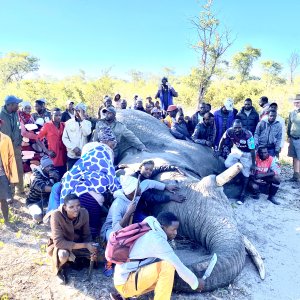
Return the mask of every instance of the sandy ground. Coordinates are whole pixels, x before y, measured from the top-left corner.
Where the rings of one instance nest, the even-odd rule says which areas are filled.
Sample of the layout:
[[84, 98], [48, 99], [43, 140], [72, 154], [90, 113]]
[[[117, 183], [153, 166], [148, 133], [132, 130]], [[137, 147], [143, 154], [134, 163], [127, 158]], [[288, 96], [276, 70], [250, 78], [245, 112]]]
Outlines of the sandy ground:
[[[291, 183], [283, 182], [277, 198], [282, 202], [281, 206], [276, 206], [266, 200], [266, 196], [262, 195], [259, 200], [248, 198], [243, 206], [237, 206], [234, 200], [230, 199], [240, 229], [253, 243], [259, 251], [264, 260], [266, 269], [266, 279], [262, 282], [252, 262], [247, 258], [243, 271], [229, 287], [209, 293], [193, 295], [181, 294], [174, 294], [171, 299], [236, 299], [240, 300], [249, 299], [261, 300], [282, 299], [300, 300], [300, 185], [294, 188]], [[98, 270], [94, 270], [92, 281], [87, 283], [87, 269], [80, 271], [71, 271], [69, 286], [62, 286], [58, 284], [51, 274], [48, 260], [45, 251], [45, 245], [49, 229], [44, 225], [35, 226], [30, 222], [24, 206], [24, 198], [14, 203], [12, 210], [14, 215], [13, 220], [19, 228], [19, 232], [12, 232], [6, 229], [0, 224], [0, 299], [105, 299], [109, 299], [109, 292], [112, 288], [112, 280], [105, 278], [102, 274], [103, 265], [100, 265]], [[284, 166], [283, 171], [283, 178], [291, 177], [290, 167]]]

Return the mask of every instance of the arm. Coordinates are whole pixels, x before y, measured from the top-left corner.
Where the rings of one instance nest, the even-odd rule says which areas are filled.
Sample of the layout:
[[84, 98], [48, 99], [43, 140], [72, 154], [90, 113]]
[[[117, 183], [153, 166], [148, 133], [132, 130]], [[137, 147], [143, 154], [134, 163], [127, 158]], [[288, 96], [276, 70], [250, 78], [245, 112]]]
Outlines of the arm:
[[91, 129], [92, 125], [90, 121], [86, 120], [83, 120], [83, 121], [79, 123], [79, 125], [81, 129], [83, 136], [87, 137], [88, 136], [91, 134]]
[[69, 123], [67, 122], [65, 125], [65, 126], [62, 137], [63, 144], [67, 147], [66, 148], [73, 150], [76, 146], [71, 140], [68, 134], [69, 127]]
[[290, 136], [291, 124], [292, 126], [291, 118], [291, 114], [293, 113], [290, 113], [289, 116], [287, 130], [287, 134], [288, 138], [292, 137]]
[[165, 190], [166, 186], [165, 184], [155, 180], [151, 180], [147, 179], [140, 183], [141, 192], [143, 193], [145, 191], [149, 189], [154, 189], [161, 190], [161, 191]]
[[221, 150], [224, 144], [227, 137], [227, 130], [226, 130], [223, 135], [219, 143], [218, 150], [219, 152]]
[[82, 240], [85, 244], [87, 242], [91, 242], [92, 240], [90, 229], [89, 222], [89, 213], [85, 210], [83, 208], [81, 212], [84, 216], [85, 222], [83, 226], [82, 227]]
[[27, 131], [24, 124], [21, 121], [20, 123], [21, 131], [21, 135], [24, 137], [34, 140], [36, 140], [37, 139], [37, 135], [33, 132]]
[[279, 122], [278, 126], [278, 130], [279, 128], [277, 135], [276, 133], [276, 137], [275, 150], [276, 154], [279, 154], [282, 142], [282, 126]]
[[254, 135], [255, 146], [258, 147], [259, 141], [259, 137], [261, 133], [261, 122], [259, 122], [256, 127], [256, 129]]
[[130, 142], [133, 146], [139, 150], [145, 150], [146, 148], [146, 146], [140, 141], [138, 137], [136, 137], [134, 133], [130, 130], [123, 124], [122, 125], [122, 134], [125, 139]]
[[170, 89], [170, 91], [173, 97], [178, 97], [178, 94], [172, 86]]
[[177, 139], [185, 140], [186, 138], [183, 134], [178, 131], [175, 126], [172, 126], [170, 130], [171, 134]]

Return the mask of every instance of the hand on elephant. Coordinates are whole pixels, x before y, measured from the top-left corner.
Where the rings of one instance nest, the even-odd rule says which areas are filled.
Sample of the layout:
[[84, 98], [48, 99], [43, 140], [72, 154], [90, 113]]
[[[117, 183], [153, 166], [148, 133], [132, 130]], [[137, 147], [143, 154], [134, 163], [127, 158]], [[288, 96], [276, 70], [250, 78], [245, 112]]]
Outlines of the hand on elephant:
[[204, 289], [205, 283], [206, 282], [202, 279], [198, 279], [198, 286], [197, 290], [196, 288], [197, 292], [200, 292]]
[[178, 186], [171, 184], [170, 185], [166, 185], [165, 189], [170, 192], [173, 193], [178, 190], [179, 190]]
[[180, 203], [184, 202], [186, 199], [186, 197], [182, 195], [176, 194], [172, 194], [170, 197], [170, 201], [172, 201]]

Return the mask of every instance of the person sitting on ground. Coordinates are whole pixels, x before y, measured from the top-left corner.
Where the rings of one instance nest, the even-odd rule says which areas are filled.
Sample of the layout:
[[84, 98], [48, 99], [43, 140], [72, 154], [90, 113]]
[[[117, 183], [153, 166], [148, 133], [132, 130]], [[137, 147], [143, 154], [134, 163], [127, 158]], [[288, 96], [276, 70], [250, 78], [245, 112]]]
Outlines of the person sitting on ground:
[[198, 109], [196, 113], [192, 115], [192, 118], [193, 130], [195, 129], [196, 125], [203, 121], [204, 115], [206, 112], [206, 104], [203, 102], [201, 102], [198, 107]]
[[212, 148], [214, 144], [215, 135], [214, 116], [212, 113], [205, 113], [203, 117], [203, 121], [200, 122], [196, 125], [195, 130], [192, 136], [192, 140], [196, 143], [208, 146], [208, 147]]
[[170, 105], [167, 110], [167, 115], [164, 120], [164, 122], [170, 129], [172, 126], [172, 125], [176, 120], [176, 114], [177, 114], [179, 110], [177, 106], [175, 105]]
[[[130, 262], [116, 265], [114, 276], [114, 286], [119, 294], [110, 293], [111, 299], [125, 299], [129, 297], [134, 297], [143, 295], [154, 290], [154, 300], [166, 300], [171, 299], [175, 272], [176, 271], [180, 278], [186, 282], [194, 291], [201, 292], [205, 284], [203, 279], [198, 279], [195, 274], [182, 263], [170, 245], [168, 241], [175, 240], [180, 223], [178, 219], [173, 213], [167, 212], [161, 212], [156, 218], [152, 217], [147, 217], [144, 221], [150, 226], [151, 230], [136, 240], [129, 254]], [[137, 273], [138, 271], [138, 284], [136, 284]]]
[[62, 122], [66, 122], [71, 119], [76, 117], [75, 116], [74, 101], [72, 100], [67, 100], [66, 104], [67, 106], [66, 110], [62, 113], [61, 123]]
[[90, 217], [90, 225], [92, 236], [96, 238], [99, 234], [101, 226], [103, 222], [100, 217], [106, 215], [107, 211], [103, 206], [104, 200], [105, 200], [103, 194], [110, 191], [112, 193], [121, 188], [121, 186], [116, 176], [113, 161], [113, 149], [116, 144], [116, 139], [109, 127], [102, 127], [98, 134], [98, 139], [100, 142], [87, 143], [83, 148], [81, 157], [69, 171], [64, 176], [62, 180], [62, 187], [60, 197], [62, 201], [69, 194], [76, 194], [79, 198], [82, 207], [84, 207], [88, 210]]
[[46, 100], [44, 99], [39, 99], [35, 101], [35, 108], [36, 112], [32, 114], [33, 119], [36, 121], [38, 120], [36, 119], [42, 119], [44, 123], [44, 124], [50, 121], [51, 119], [51, 113], [46, 107]]
[[31, 179], [30, 188], [28, 196], [26, 200], [26, 205], [30, 214], [35, 222], [40, 223], [43, 217], [43, 210], [48, 204], [49, 198], [53, 185], [61, 179], [58, 172], [54, 167], [53, 161], [48, 156], [43, 156], [40, 162], [42, 164], [35, 168], [32, 175]]
[[54, 274], [58, 276], [60, 283], [67, 284], [67, 278], [66, 269], [65, 267], [67, 262], [73, 262], [77, 263], [79, 267], [83, 263], [82, 259], [90, 260], [96, 255], [97, 251], [96, 247], [93, 245], [89, 225], [89, 215], [86, 209], [80, 207], [80, 203], [78, 197], [73, 194], [69, 194], [64, 199], [64, 204], [52, 212], [50, 226], [51, 224], [51, 237], [49, 240], [47, 247], [47, 254], [52, 257], [52, 270]]
[[157, 92], [155, 96], [155, 99], [159, 98], [162, 110], [167, 110], [167, 108], [171, 105], [173, 105], [173, 97], [178, 97], [178, 93], [175, 90], [169, 83], [167, 78], [165, 77], [163, 77], [160, 84]]
[[140, 141], [138, 137], [122, 123], [116, 120], [116, 110], [112, 107], [107, 108], [102, 111], [105, 113], [105, 118], [98, 121], [96, 125], [96, 129], [94, 130], [93, 137], [93, 141], [99, 141], [98, 134], [102, 127], [110, 127], [117, 141], [117, 145], [114, 149], [115, 158], [114, 158], [116, 163], [118, 163], [119, 157], [122, 153], [119, 153], [121, 145], [121, 139], [125, 143], [127, 143], [127, 147], [124, 151], [128, 150], [130, 146], [135, 148], [140, 151], [146, 151], [147, 149], [145, 145]]
[[[110, 208], [105, 222], [102, 227], [101, 232], [101, 236], [103, 240], [108, 241], [109, 237], [111, 233], [116, 231], [129, 225], [130, 221], [133, 216], [142, 193], [149, 189], [156, 189], [162, 191], [169, 188], [166, 184], [153, 180], [148, 179], [143, 181], [138, 185], [138, 179], [132, 176], [120, 175], [120, 181], [122, 186], [122, 190], [119, 190], [114, 193], [114, 200]], [[112, 265], [111, 263], [107, 263], [104, 271], [104, 275], [108, 277], [112, 276], [113, 272]], [[134, 195], [136, 197], [134, 200]]]
[[276, 121], [277, 113], [275, 110], [270, 110], [268, 114], [268, 119], [266, 120], [262, 119], [258, 124], [256, 128], [254, 136], [255, 144], [256, 148], [262, 147], [263, 146], [267, 147], [268, 151], [271, 156], [275, 156], [279, 157], [280, 149], [281, 151], [282, 137], [282, 127], [279, 121]]
[[58, 171], [61, 178], [66, 171], [66, 159], [67, 151], [65, 146], [63, 143], [62, 138], [65, 126], [65, 125], [61, 120], [61, 110], [58, 108], [54, 108], [52, 111], [52, 117], [50, 122], [45, 123], [41, 130], [37, 136], [38, 140], [43, 141], [45, 137], [47, 144], [47, 148], [45, 152], [50, 156], [53, 162], [54, 166]]
[[290, 181], [300, 183], [300, 94], [297, 94], [295, 98], [296, 99], [293, 99], [294, 106], [294, 110], [290, 112], [288, 121], [287, 132], [288, 139], [289, 145], [288, 152], [288, 156], [293, 158], [293, 170], [294, 172], [292, 178], [290, 178]]
[[4, 224], [9, 227], [12, 225], [9, 222], [9, 210], [7, 201], [11, 196], [11, 191], [10, 184], [14, 184], [18, 183], [18, 174], [16, 162], [12, 142], [9, 136], [6, 135], [1, 132], [2, 121], [0, 118], [0, 192], [0, 204], [2, 213], [4, 220]]
[[143, 106], [143, 100], [140, 98], [139, 97], [136, 101], [136, 104], [134, 109], [137, 110], [144, 112], [146, 112], [146, 111]]
[[185, 140], [189, 140], [191, 139], [190, 134], [188, 130], [187, 125], [184, 118], [184, 114], [180, 111], [177, 112], [175, 122], [173, 122], [171, 127], [170, 130], [171, 134], [177, 139]]
[[260, 147], [256, 155], [256, 169], [254, 175], [250, 176], [249, 187], [251, 191], [252, 189], [254, 199], [259, 199], [260, 190], [268, 192], [268, 200], [274, 204], [279, 205], [280, 203], [274, 198], [279, 188], [280, 180], [279, 176], [281, 171], [278, 162], [277, 158], [269, 155], [267, 147]]
[[282, 133], [282, 139], [280, 149], [282, 149], [284, 145], [286, 138], [286, 127], [284, 118], [279, 115], [278, 112], [278, 107], [277, 103], [274, 102], [269, 105], [268, 114], [264, 116], [263, 116], [262, 120], [267, 121], [268, 119], [268, 115], [270, 111], [274, 110], [278, 113], [277, 114], [275, 121], [279, 121], [280, 125], [281, 123]]
[[253, 136], [257, 125], [259, 121], [259, 116], [252, 104], [252, 100], [250, 98], [246, 98], [244, 102], [244, 105], [240, 111], [237, 115], [236, 118], [241, 120], [243, 128], [249, 130]]
[[246, 130], [242, 126], [241, 120], [236, 119], [234, 122], [232, 127], [225, 131], [224, 135], [221, 139], [219, 146], [219, 152], [223, 145], [226, 141], [226, 139], [231, 141], [236, 147], [232, 148], [230, 153], [225, 161], [226, 168], [230, 167], [239, 161], [243, 165], [242, 174], [242, 189], [241, 193], [237, 202], [239, 204], [243, 204], [245, 200], [246, 193], [246, 189], [248, 185], [250, 173], [255, 172], [255, 146], [254, 139], [250, 131]]
[[91, 133], [92, 125], [90, 121], [86, 119], [86, 112], [87, 108], [85, 104], [81, 103], [75, 106], [75, 118], [68, 120], [65, 124], [65, 128], [63, 133], [62, 140], [67, 149], [67, 170], [70, 170], [76, 162], [80, 158], [82, 149], [84, 145], [88, 142], [88, 137]]

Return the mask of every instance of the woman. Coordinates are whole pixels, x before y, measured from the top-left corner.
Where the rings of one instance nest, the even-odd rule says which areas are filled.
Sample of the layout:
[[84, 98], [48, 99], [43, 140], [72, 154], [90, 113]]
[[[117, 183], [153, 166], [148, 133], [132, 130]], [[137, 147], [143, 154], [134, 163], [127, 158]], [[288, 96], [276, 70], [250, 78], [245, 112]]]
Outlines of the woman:
[[112, 193], [121, 187], [115, 173], [115, 169], [113, 163], [113, 153], [112, 149], [116, 146], [116, 139], [109, 127], [104, 127], [98, 132], [98, 136], [100, 143], [95, 142], [86, 144], [82, 150], [82, 156], [74, 165], [72, 169], [65, 174], [62, 180], [61, 201], [69, 194], [76, 194], [79, 198], [81, 205], [89, 211], [91, 232], [93, 237], [99, 235], [101, 224], [100, 216], [104, 209], [102, 207], [104, 200], [103, 193], [109, 191]]
[[51, 222], [51, 237], [48, 243], [47, 252], [52, 258], [52, 265], [53, 271], [58, 277], [61, 283], [67, 283], [66, 275], [64, 267], [67, 261], [71, 261], [75, 262], [75, 258], [84, 258], [89, 259], [96, 254], [96, 249], [91, 242], [91, 236], [89, 226], [89, 217], [88, 213], [85, 209], [80, 207], [80, 203], [78, 198], [75, 194], [70, 194], [64, 198], [64, 204], [52, 213]]
[[[181, 203], [185, 200], [184, 196], [175, 193], [179, 188], [175, 185], [168, 184], [165, 189], [170, 193], [162, 193], [155, 189], [151, 189], [147, 190], [142, 194], [136, 209], [134, 216], [134, 222], [141, 222], [145, 217], [149, 216], [152, 212], [152, 207], [155, 205], [168, 202], [173, 201]], [[144, 160], [140, 165], [138, 171], [130, 174], [132, 177], [140, 178], [140, 182], [147, 179], [154, 179], [159, 173], [168, 172], [178, 172], [183, 175], [185, 174], [179, 169], [175, 166], [169, 165], [163, 165], [159, 167], [155, 167], [155, 164], [153, 160]], [[122, 165], [118, 167], [126, 167], [126, 165]]]

